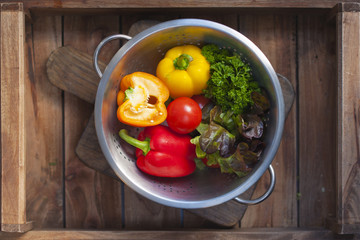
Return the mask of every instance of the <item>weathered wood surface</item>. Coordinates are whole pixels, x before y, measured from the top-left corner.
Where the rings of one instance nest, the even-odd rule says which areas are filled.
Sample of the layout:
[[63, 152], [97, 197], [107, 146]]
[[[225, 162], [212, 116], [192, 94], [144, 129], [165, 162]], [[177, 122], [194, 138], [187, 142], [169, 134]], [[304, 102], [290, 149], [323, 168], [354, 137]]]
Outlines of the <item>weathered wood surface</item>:
[[336, 53], [336, 34], [334, 26], [326, 22], [324, 16], [305, 16], [298, 17], [298, 76], [299, 80], [298, 97], [298, 136], [299, 146], [298, 150], [299, 191], [299, 225], [302, 227], [324, 225], [327, 217], [335, 214], [335, 184], [336, 138]]
[[[51, 53], [46, 65], [47, 73], [49, 77], [50, 82], [55, 85], [67, 92], [81, 97], [80, 98], [90, 103], [94, 103], [97, 87], [100, 79], [99, 79], [93, 66], [92, 56], [89, 55], [77, 50], [70, 46], [66, 46], [58, 49]], [[106, 66], [105, 63], [99, 62], [98, 64], [101, 70], [104, 70]], [[54, 60], [60, 58], [61, 58], [60, 63]], [[74, 78], [80, 81], [73, 81]], [[82, 75], [75, 75], [79, 73]], [[72, 91], [76, 90], [76, 92]]]
[[26, 133], [27, 137], [26, 142], [27, 184], [26, 188], [27, 204], [26, 210], [28, 220], [34, 220], [34, 228], [59, 228], [63, 227], [64, 214], [63, 209], [63, 139], [62, 135], [63, 129], [63, 106], [62, 91], [51, 84], [48, 80], [45, 69], [45, 64], [50, 53], [55, 49], [61, 46], [61, 17], [55, 16], [33, 18], [33, 24], [27, 23], [25, 49], [27, 54], [26, 89], [25, 93], [26, 105]]
[[[65, 182], [65, 209], [66, 213], [65, 220], [65, 227], [70, 228], [108, 228], [119, 229], [122, 225], [122, 188], [121, 184], [106, 176], [86, 167], [78, 158], [75, 153], [75, 149], [78, 142], [90, 116], [93, 110], [93, 105], [82, 100], [69, 93], [64, 92], [64, 120], [65, 164], [64, 168]], [[77, 16], [65, 16], [63, 20], [63, 44], [75, 47], [87, 54], [92, 54], [97, 45], [105, 36], [117, 33], [119, 26], [118, 16], [98, 16], [94, 17], [90, 16], [81, 17]], [[115, 42], [105, 47], [100, 57], [103, 61], [107, 62], [118, 48], [119, 45]]]
[[0, 3], [0, 53], [1, 85], [1, 230], [11, 232], [21, 232], [29, 230], [31, 225], [27, 224], [26, 213], [26, 135], [26, 124], [25, 85], [25, 54], [24, 50], [25, 32], [25, 19], [24, 15], [23, 4], [19, 3]]
[[[297, 89], [298, 97], [286, 122], [282, 145], [274, 163], [276, 163], [277, 185], [270, 198], [258, 206], [249, 207], [240, 227], [271, 226], [300, 226], [323, 227], [325, 218], [329, 215], [337, 215], [336, 206], [341, 206], [341, 191], [336, 192], [336, 184], [340, 189], [344, 181], [356, 183], [356, 178], [350, 177], [350, 168], [338, 167], [338, 172], [343, 174], [342, 183], [335, 183], [336, 172], [336, 143], [334, 139], [326, 139], [322, 137], [336, 138], [336, 114], [337, 94], [336, 63], [335, 24], [327, 21], [324, 15], [312, 16], [305, 14], [298, 14], [269, 13], [263, 15], [250, 13], [237, 15], [239, 30], [260, 46], [273, 64], [276, 71], [289, 78]], [[64, 208], [55, 205], [51, 208], [42, 208], [41, 203], [50, 205], [46, 201], [36, 200], [37, 195], [32, 195], [30, 202], [36, 203], [37, 214], [31, 209], [34, 223], [43, 222], [42, 228], [46, 227], [46, 216], [58, 216], [61, 220], [63, 215], [69, 226], [87, 228], [122, 228], [130, 225], [135, 229], [146, 229], [150, 226], [161, 227], [172, 216], [145, 203], [139, 198], [134, 201], [137, 205], [142, 204], [139, 211], [115, 209], [117, 217], [121, 216], [121, 221], [112, 224], [103, 219], [112, 219], [99, 204], [112, 204], [107, 198], [114, 199], [113, 194], [128, 194], [125, 187], [113, 187], [113, 180], [99, 181], [100, 175], [84, 166], [75, 156], [73, 151], [92, 112], [92, 105], [80, 100], [68, 93], [64, 93], [64, 112], [67, 111], [66, 116], [79, 114], [82, 120], [68, 119], [64, 140], [54, 129], [53, 139], [60, 139], [64, 144], [64, 157], [70, 161], [61, 162], [68, 172], [65, 182], [71, 197], [65, 199]], [[49, 194], [57, 192], [62, 199], [65, 188], [58, 186], [54, 178], [49, 185], [50, 177], [46, 178], [45, 172], [36, 177], [37, 170], [28, 174], [28, 189], [34, 188], [41, 182], [43, 186], [57, 190], [47, 190]], [[202, 222], [202, 218], [180, 211], [170, 225], [177, 221], [176, 226], [187, 228], [197, 225], [201, 228], [216, 227], [210, 223]], [[47, 50], [54, 49], [59, 38], [71, 43], [63, 30], [54, 34], [46, 34], [41, 38], [36, 38], [34, 45], [38, 48], [45, 44]], [[138, 20], [147, 15], [140, 9], [131, 9], [132, 13], [120, 16], [117, 21], [120, 24], [115, 32], [126, 32], [130, 27], [130, 22]], [[75, 36], [75, 47], [91, 55], [95, 45], [105, 36], [97, 37], [96, 43], [86, 44], [93, 37], [89, 34], [87, 39], [78, 40]], [[77, 31], [76, 35], [85, 32], [97, 32], [83, 23], [80, 27], [69, 28], [75, 20], [68, 22], [65, 15], [63, 25], [55, 23], [69, 33]], [[35, 74], [45, 70], [45, 62], [35, 61], [42, 58], [39, 50], [34, 52], [31, 61], [36, 62]], [[34, 36], [40, 34], [42, 14], [33, 14], [33, 24]], [[346, 26], [348, 37], [356, 33], [356, 29], [350, 30], [356, 19], [345, 17], [342, 26]], [[54, 148], [54, 142], [49, 145], [44, 139], [43, 148], [39, 158], [49, 159], [46, 154]], [[98, 233], [110, 237], [111, 232], [93, 232], [94, 235], [82, 232], [80, 238], [99, 238]], [[153, 9], [153, 17], [161, 21], [168, 18], [164, 11]], [[355, 47], [343, 56], [352, 56], [349, 61], [355, 65], [357, 64]], [[328, 118], [321, 117], [321, 123], [305, 122], [313, 119], [312, 114], [317, 117], [324, 113]], [[78, 190], [87, 196], [86, 203], [76, 200]], [[336, 225], [337, 229], [350, 232], [354, 225]], [[46, 92], [46, 86], [40, 91], [42, 84], [39, 80], [40, 85], [33, 85], [33, 92]], [[186, 16], [188, 10], [178, 9], [176, 18]], [[356, 195], [347, 194], [348, 202], [353, 207], [352, 200], [356, 199]], [[319, 87], [323, 93], [318, 97], [312, 87]], [[37, 97], [35, 106], [45, 104], [41, 97]], [[356, 185], [348, 185], [346, 192], [354, 192]], [[79, 21], [87, 21], [92, 26], [90, 18], [79, 16]], [[35, 124], [40, 124], [45, 115], [39, 115], [41, 109]], [[55, 27], [49, 25], [45, 28], [45, 24], [42, 31], [48, 32]], [[96, 210], [90, 209], [90, 215], [85, 216], [91, 202]], [[279, 234], [268, 238], [280, 239], [286, 235]], [[265, 178], [259, 184], [259, 192], [267, 180]], [[353, 78], [352, 71], [347, 70], [342, 72]], [[32, 167], [48, 171], [46, 167], [37, 165]], [[117, 193], [108, 193], [107, 188], [116, 189]], [[59, 232], [51, 232], [52, 236], [60, 238]], [[126, 204], [120, 200], [121, 209], [125, 209]], [[44, 237], [41, 233], [33, 232], [34, 236]], [[99, 194], [111, 194], [100, 199]], [[226, 16], [225, 12], [218, 12], [219, 16]], [[108, 26], [113, 23], [106, 22], [102, 26]], [[356, 91], [348, 85], [345, 89]], [[222, 231], [230, 238], [229, 231]], [[56, 126], [48, 124], [46, 129]], [[315, 149], [315, 145], [321, 145], [320, 149]], [[357, 211], [347, 211], [348, 215]], [[329, 102], [324, 110], [325, 101]], [[314, 132], [307, 132], [310, 127]], [[45, 10], [47, 2], [43, 2]], [[141, 210], [149, 208], [145, 213]], [[72, 122], [75, 127], [70, 129]], [[35, 139], [42, 135], [38, 133]], [[54, 45], [48, 47], [49, 42]], [[132, 201], [131, 197], [125, 201]], [[152, 214], [159, 214], [152, 218]], [[141, 221], [143, 215], [146, 220]], [[335, 153], [333, 157], [329, 152]], [[71, 101], [65, 100], [72, 97]], [[273, 48], [279, 52], [273, 52]], [[71, 180], [75, 175], [75, 181]], [[76, 236], [77, 232], [71, 232]], [[299, 238], [300, 235], [292, 235]], [[294, 157], [296, 164], [294, 168]]]
[[337, 101], [333, 103], [337, 105], [337, 135], [336, 170], [337, 174], [336, 189], [336, 206], [337, 210], [331, 226], [333, 230], [339, 233], [360, 232], [360, 133], [360, 47], [360, 7], [359, 3], [355, 11], [353, 7], [350, 11], [343, 11], [337, 14], [337, 39], [338, 43], [337, 47], [338, 61], [338, 78]]
[[[297, 164], [296, 147], [296, 129], [297, 125], [296, 112], [296, 101], [286, 120], [282, 140], [277, 154], [272, 164], [275, 170], [277, 181], [274, 191], [268, 199], [262, 203], [255, 206], [250, 206], [241, 222], [241, 227], [272, 227], [287, 226], [289, 227], [297, 225], [297, 211], [296, 186], [297, 182], [296, 173]], [[278, 15], [267, 14], [263, 15], [258, 15], [244, 14], [239, 17], [240, 26], [238, 30], [255, 43], [264, 53], [274, 67], [275, 71], [287, 77], [297, 92], [296, 63], [296, 16]], [[268, 174], [265, 174], [258, 183], [254, 196], [258, 196], [266, 191], [269, 183]], [[289, 98], [284, 101], [289, 105]]]
[[[44, 9], [48, 10], [55, 9], [99, 9], [128, 8], [132, 9], [135, 8], [223, 8], [246, 7], [256, 7], [279, 8], [331, 8], [339, 2], [335, 0], [306, 0], [302, 1], [274, 0], [253, 1], [247, 0], [242, 0], [238, 1], [234, 0], [217, 1], [215, 0], [204, 0], [199, 2], [188, 0], [173, 0], [164, 2], [160, 0], [147, 1], [135, 0], [109, 0], [105, 1], [93, 0], [87, 0], [85, 5], [82, 0], [61, 0], [57, 1], [45, 0], [27, 0], [23, 2], [27, 8], [36, 9]], [[341, 2], [354, 2], [354, 0], [344, 0]]]
[[29, 240], [27, 239], [46, 240], [50, 239], [57, 240], [69, 239], [76, 240], [93, 240], [134, 239], [143, 240], [154, 239], [163, 240], [171, 239], [175, 240], [186, 239], [211, 240], [252, 240], [259, 239], [280, 240], [287, 239], [310, 240], [308, 239], [325, 240], [341, 239], [344, 240], [355, 240], [357, 236], [349, 235], [344, 235], [338, 236], [329, 230], [323, 229], [309, 229], [287, 228], [254, 228], [252, 229], [244, 229], [227, 231], [221, 230], [194, 230], [172, 231], [129, 231], [125, 230], [121, 231], [93, 231], [79, 230], [75, 231], [67, 230], [36, 230], [23, 234], [18, 234], [0, 233], [0, 237], [9, 240]]

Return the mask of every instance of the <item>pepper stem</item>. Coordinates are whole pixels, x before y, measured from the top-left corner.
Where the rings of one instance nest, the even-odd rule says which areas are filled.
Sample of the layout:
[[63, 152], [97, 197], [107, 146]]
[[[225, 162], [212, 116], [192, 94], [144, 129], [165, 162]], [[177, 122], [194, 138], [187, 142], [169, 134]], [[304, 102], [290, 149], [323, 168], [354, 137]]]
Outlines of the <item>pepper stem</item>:
[[119, 132], [119, 136], [125, 141], [131, 145], [142, 150], [145, 157], [150, 150], [150, 140], [151, 139], [147, 138], [143, 141], [141, 141], [128, 135], [128, 131], [125, 129], [121, 129]]
[[190, 63], [193, 59], [190, 55], [186, 54], [183, 54], [181, 55], [177, 58], [175, 59], [173, 63], [174, 63], [175, 69], [182, 70], [186, 70], [188, 67]]

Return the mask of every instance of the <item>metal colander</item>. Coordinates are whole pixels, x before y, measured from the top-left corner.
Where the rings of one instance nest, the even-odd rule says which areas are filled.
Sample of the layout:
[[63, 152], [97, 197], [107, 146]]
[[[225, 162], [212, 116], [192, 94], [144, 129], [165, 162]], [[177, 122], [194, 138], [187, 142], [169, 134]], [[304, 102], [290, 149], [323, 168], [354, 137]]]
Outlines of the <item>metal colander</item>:
[[[95, 122], [98, 139], [102, 150], [107, 160], [120, 179], [131, 188], [140, 194], [154, 201], [168, 206], [187, 209], [208, 207], [220, 204], [235, 198], [239, 202], [252, 204], [260, 202], [270, 195], [275, 183], [275, 176], [270, 165], [277, 151], [281, 138], [284, 122], [284, 103], [280, 85], [276, 74], [266, 57], [253, 43], [240, 33], [226, 26], [211, 21], [196, 19], [179, 19], [158, 24], [140, 33], [132, 38], [125, 35], [117, 35], [108, 37], [101, 42], [95, 52], [94, 57], [95, 67], [101, 78], [96, 97], [95, 108]], [[266, 147], [263, 152], [259, 162], [250, 174], [243, 178], [239, 178], [235, 175], [223, 174], [217, 169], [196, 170], [192, 175], [180, 178], [161, 178], [148, 175], [140, 171], [136, 166], [134, 148], [122, 140], [118, 135], [119, 130], [124, 128], [128, 130], [130, 135], [136, 137], [142, 129], [125, 125], [119, 122], [116, 115], [117, 105], [116, 99], [121, 79], [126, 75], [137, 71], [141, 71], [155, 74], [156, 66], [170, 48], [178, 45], [191, 44], [200, 46], [212, 43], [240, 54], [252, 67], [254, 77], [262, 87], [266, 89], [269, 95], [271, 106], [265, 140]], [[97, 56], [102, 46], [107, 42], [116, 38], [123, 38], [130, 40], [120, 48], [106, 68], [103, 76], [97, 65]], [[259, 199], [252, 201], [241, 200], [238, 196], [255, 184], [268, 168], [272, 178], [269, 190]]]

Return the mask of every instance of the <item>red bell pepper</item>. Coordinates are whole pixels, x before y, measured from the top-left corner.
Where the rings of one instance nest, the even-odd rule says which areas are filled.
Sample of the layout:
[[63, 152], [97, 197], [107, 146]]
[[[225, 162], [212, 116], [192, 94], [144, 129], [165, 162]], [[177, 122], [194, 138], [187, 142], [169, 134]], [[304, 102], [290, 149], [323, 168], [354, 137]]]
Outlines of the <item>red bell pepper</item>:
[[147, 127], [139, 134], [138, 139], [129, 136], [126, 129], [120, 130], [119, 135], [123, 140], [137, 148], [135, 154], [137, 158], [136, 163], [139, 169], [148, 174], [160, 177], [181, 177], [186, 176], [194, 172], [196, 165], [193, 159], [196, 157], [195, 150], [195, 145], [190, 142], [191, 137], [188, 135], [177, 134], [168, 127], [160, 125], [157, 126]]

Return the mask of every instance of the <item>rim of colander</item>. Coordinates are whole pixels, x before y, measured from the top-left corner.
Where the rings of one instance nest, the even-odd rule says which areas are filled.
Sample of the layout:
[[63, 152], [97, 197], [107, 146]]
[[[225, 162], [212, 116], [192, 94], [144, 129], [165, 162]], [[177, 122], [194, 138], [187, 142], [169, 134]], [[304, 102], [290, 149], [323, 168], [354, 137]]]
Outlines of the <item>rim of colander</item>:
[[[208, 20], [188, 18], [163, 22], [149, 28], [138, 34], [122, 46], [114, 56], [106, 68], [99, 84], [97, 91], [95, 103], [95, 122], [96, 132], [102, 152], [110, 165], [118, 177], [127, 185], [135, 191], [147, 198], [151, 200], [167, 206], [186, 209], [204, 208], [214, 206], [229, 201], [242, 194], [258, 181], [268, 168], [277, 153], [280, 143], [282, 135], [285, 117], [284, 106], [284, 101], [280, 84], [276, 74], [270, 62], [261, 50], [250, 40], [239, 32], [229, 27], [219, 23]], [[257, 174], [252, 174], [239, 186], [225, 194], [204, 200], [196, 201], [186, 201], [167, 198], [153, 193], [147, 189], [136, 184], [118, 167], [115, 160], [110, 153], [109, 149], [103, 129], [102, 120], [102, 107], [105, 89], [113, 70], [121, 59], [131, 47], [148, 36], [163, 30], [176, 27], [184, 27], [182, 26], [203, 27], [208, 28], [226, 33], [242, 43], [258, 58], [272, 81], [276, 96], [276, 113], [278, 121], [276, 123], [274, 137], [270, 145], [267, 145], [267, 154], [262, 163], [256, 169]]]

